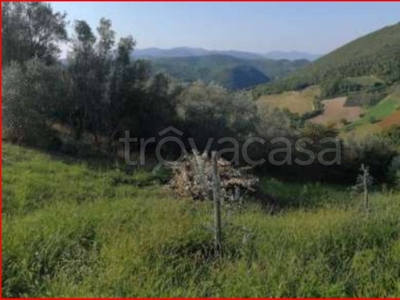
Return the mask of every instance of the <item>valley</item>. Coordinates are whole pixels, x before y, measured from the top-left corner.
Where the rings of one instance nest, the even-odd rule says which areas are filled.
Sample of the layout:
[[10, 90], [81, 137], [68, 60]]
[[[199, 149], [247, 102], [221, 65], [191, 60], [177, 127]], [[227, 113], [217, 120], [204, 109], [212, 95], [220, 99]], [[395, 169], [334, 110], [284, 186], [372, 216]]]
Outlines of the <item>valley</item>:
[[206, 83], [212, 83], [219, 84], [229, 89], [237, 90], [240, 89], [247, 89], [284, 77], [295, 70], [299, 69], [309, 64], [308, 60], [297, 60], [293, 61], [285, 60], [275, 60], [262, 58], [256, 59], [246, 59], [228, 55], [212, 54], [213, 55], [178, 57], [160, 57], [150, 58], [155, 72], [165, 72], [178, 79], [188, 82], [192, 82], [200, 79]]
[[395, 3], [236, 3], [44, 2], [3, 2], [2, 7], [2, 219], [2, 298], [9, 298], [301, 298], [394, 298], [400, 296], [400, 25], [400, 6]]

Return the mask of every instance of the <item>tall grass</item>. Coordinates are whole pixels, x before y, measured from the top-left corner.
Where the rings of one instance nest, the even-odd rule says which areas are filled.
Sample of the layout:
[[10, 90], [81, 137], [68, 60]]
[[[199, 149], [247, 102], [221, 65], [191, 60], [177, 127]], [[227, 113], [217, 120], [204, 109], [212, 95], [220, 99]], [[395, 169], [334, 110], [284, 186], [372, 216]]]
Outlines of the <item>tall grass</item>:
[[15, 146], [3, 145], [3, 297], [35, 297], [51, 296], [64, 297], [242, 297], [335, 297], [348, 296], [379, 297], [400, 296], [400, 196], [396, 194], [374, 194], [371, 198], [371, 213], [367, 216], [357, 207], [361, 199], [351, 198], [349, 193], [338, 188], [314, 185], [289, 185], [269, 180], [263, 182], [264, 188], [282, 199], [282, 210], [272, 216], [255, 203], [248, 203], [242, 208], [224, 207], [223, 258], [214, 257], [212, 239], [212, 203], [175, 199], [148, 171], [135, 171], [129, 175], [110, 166], [95, 167], [90, 164], [47, 155]]

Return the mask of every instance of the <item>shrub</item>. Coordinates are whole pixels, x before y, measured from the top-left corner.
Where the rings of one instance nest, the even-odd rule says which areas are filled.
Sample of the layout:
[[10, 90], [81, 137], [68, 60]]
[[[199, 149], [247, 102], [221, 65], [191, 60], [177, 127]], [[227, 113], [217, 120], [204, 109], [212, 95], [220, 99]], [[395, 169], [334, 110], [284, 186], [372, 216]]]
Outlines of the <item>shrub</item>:
[[378, 119], [374, 116], [370, 116], [369, 118], [369, 122], [372, 124], [374, 124], [380, 121], [379, 119]]
[[359, 141], [350, 140], [346, 143], [341, 169], [343, 178], [347, 178], [348, 183], [349, 182], [357, 177], [360, 166], [364, 164], [370, 167], [370, 173], [375, 179], [377, 183], [386, 182], [388, 178], [387, 174], [392, 160], [397, 154], [395, 147], [387, 138], [377, 135], [369, 136]]
[[396, 125], [393, 126], [383, 132], [383, 135], [390, 140], [391, 143], [396, 146], [400, 146], [400, 126]]

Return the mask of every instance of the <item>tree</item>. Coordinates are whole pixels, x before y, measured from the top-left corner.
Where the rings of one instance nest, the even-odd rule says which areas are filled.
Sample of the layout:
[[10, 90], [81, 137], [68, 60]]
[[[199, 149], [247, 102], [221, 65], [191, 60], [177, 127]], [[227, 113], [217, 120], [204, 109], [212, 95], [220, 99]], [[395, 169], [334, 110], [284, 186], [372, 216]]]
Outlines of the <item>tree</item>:
[[113, 65], [113, 49], [115, 41], [115, 33], [111, 28], [111, 21], [102, 18], [97, 29], [99, 37], [97, 40], [88, 24], [84, 21], [75, 21], [75, 34], [72, 45], [72, 50], [69, 54], [69, 69], [73, 82], [73, 100], [75, 104], [75, 109], [71, 114], [72, 126], [75, 130], [75, 137], [78, 141], [85, 131], [91, 132], [94, 136], [96, 140], [105, 130], [106, 122], [104, 117], [107, 113], [107, 106], [110, 96], [110, 76]]
[[69, 71], [73, 82], [73, 98], [75, 109], [71, 113], [71, 125], [75, 131], [75, 137], [78, 141], [85, 130], [89, 129], [90, 125], [90, 118], [89, 114], [96, 101], [95, 96], [96, 76], [92, 67], [95, 65], [95, 51], [94, 47], [96, 39], [89, 25], [84, 21], [79, 20], [75, 22], [75, 37], [73, 38], [72, 51], [69, 53], [68, 62]]
[[195, 82], [187, 87], [178, 97], [178, 114], [184, 126], [186, 131], [196, 142], [200, 150], [206, 145], [209, 138], [217, 139], [224, 137], [228, 137], [245, 138], [249, 133], [254, 132], [257, 119], [257, 108], [250, 93], [241, 92], [237, 93], [229, 91], [222, 87], [215, 85], [205, 85], [200, 82]]
[[44, 146], [50, 140], [52, 136], [49, 131], [49, 124], [59, 119], [64, 111], [69, 111], [69, 80], [65, 70], [58, 65], [49, 66], [37, 58], [27, 61], [24, 65], [14, 62], [4, 68], [3, 85], [3, 113], [4, 117], [3, 124], [9, 138], [17, 142], [22, 142]]
[[60, 51], [59, 43], [67, 40], [66, 23], [66, 14], [62, 14], [58, 12], [54, 12], [50, 4], [37, 2], [4, 2], [3, 4], [3, 25], [2, 35], [3, 55], [3, 64], [7, 65], [14, 61], [22, 63], [36, 56], [47, 63], [54, 63]]
[[107, 124], [107, 133], [109, 145], [119, 136], [124, 129], [128, 129], [132, 130], [137, 122], [137, 118], [133, 117], [137, 114], [138, 98], [142, 97], [141, 93], [142, 87], [137, 83], [138, 77], [146, 81], [149, 77], [148, 66], [144, 67], [145, 70], [140, 70], [137, 73], [136, 65], [131, 62], [131, 54], [135, 46], [135, 42], [131, 36], [120, 39], [117, 48], [117, 55], [114, 62], [110, 77], [110, 91], [109, 100], [106, 105], [108, 113]]

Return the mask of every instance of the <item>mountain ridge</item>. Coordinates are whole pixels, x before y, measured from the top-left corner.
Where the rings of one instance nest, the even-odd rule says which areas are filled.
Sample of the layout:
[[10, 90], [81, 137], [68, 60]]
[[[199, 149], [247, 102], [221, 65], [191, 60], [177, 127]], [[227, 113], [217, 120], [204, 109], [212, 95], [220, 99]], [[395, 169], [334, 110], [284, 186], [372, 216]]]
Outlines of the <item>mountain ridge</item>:
[[299, 90], [311, 85], [320, 84], [347, 78], [365, 76], [374, 76], [389, 85], [400, 81], [400, 22], [394, 25], [386, 26], [356, 39], [318, 59], [302, 69], [292, 73], [287, 78], [265, 86], [258, 87], [258, 93], [273, 93], [291, 90]]
[[307, 65], [310, 61], [304, 60], [291, 61], [285, 60], [273, 60], [264, 58], [251, 60], [238, 58], [228, 55], [215, 54], [211, 55], [180, 57], [164, 57], [151, 59], [153, 67], [156, 72], [162, 71], [184, 81], [192, 82], [200, 79], [207, 83], [214, 82], [231, 89], [238, 89], [254, 87], [254, 86], [284, 77], [291, 72]]
[[167, 57], [184, 57], [212, 55], [226, 55], [242, 59], [269, 59], [280, 60], [284, 59], [292, 61], [305, 59], [311, 61], [312, 61], [320, 57], [322, 55], [308, 53], [304, 52], [294, 51], [283, 51], [277, 50], [264, 53], [258, 53], [246, 51], [234, 50], [208, 50], [203, 48], [189, 47], [177, 47], [166, 49], [154, 47], [150, 47], [152, 48], [135, 49], [133, 56], [140, 58], [152, 59], [156, 58]]

